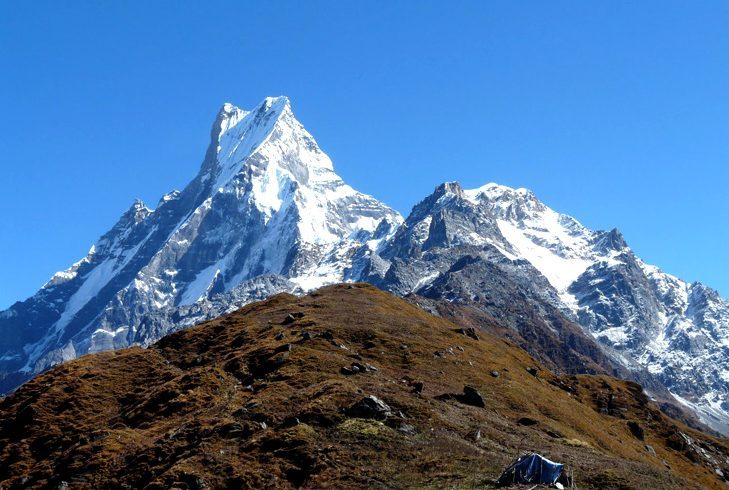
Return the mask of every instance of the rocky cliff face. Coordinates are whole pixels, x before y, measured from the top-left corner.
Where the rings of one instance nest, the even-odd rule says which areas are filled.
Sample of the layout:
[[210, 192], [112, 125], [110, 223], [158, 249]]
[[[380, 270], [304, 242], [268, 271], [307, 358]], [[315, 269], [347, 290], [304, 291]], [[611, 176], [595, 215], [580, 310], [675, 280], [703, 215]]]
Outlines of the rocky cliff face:
[[639, 260], [618, 230], [594, 231], [542, 204], [530, 191], [491, 184], [465, 191], [456, 183], [442, 184], [403, 220], [394, 210], [346, 185], [333, 171], [332, 163], [292, 113], [288, 98], [267, 98], [249, 113], [225, 103], [212, 126], [211, 142], [198, 175], [182, 190], [164, 195], [154, 210], [137, 201], [79, 262], [52, 277], [38, 293], [0, 313], [0, 389], [7, 392], [32, 375], [81, 354], [152, 342], [169, 332], [228, 312], [242, 305], [281, 291], [301, 293], [328, 283], [365, 280], [435, 311], [468, 316], [478, 325], [496, 325], [551, 368], [562, 372], [605, 372], [635, 379], [663, 398], [670, 392], [711, 426], [729, 434], [729, 303], [701, 283], [689, 284]]

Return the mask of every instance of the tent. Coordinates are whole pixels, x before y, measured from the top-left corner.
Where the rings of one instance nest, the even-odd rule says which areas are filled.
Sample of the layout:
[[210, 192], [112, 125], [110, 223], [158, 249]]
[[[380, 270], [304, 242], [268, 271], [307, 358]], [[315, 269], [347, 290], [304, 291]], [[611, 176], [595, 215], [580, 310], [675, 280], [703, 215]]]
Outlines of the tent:
[[559, 480], [563, 470], [564, 464], [556, 463], [536, 453], [530, 453], [519, 458], [505, 470], [496, 482], [497, 486], [507, 486], [513, 484], [527, 484], [531, 483], [549, 485], [554, 484]]

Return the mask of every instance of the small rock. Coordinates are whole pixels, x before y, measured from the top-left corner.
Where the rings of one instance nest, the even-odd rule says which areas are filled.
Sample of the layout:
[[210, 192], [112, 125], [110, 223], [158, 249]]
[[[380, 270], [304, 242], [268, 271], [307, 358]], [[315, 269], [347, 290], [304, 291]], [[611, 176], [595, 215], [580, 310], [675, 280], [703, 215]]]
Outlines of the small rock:
[[633, 421], [629, 421], [627, 424], [628, 428], [633, 436], [640, 440], [644, 440], [644, 430], [637, 422]]
[[278, 369], [282, 366], [288, 361], [290, 353], [287, 351], [285, 352], [279, 352], [274, 354], [267, 359], [265, 363], [266, 365], [266, 369], [270, 371], [274, 371]]
[[334, 337], [333, 333], [329, 330], [328, 330], [321, 334], [321, 337], [327, 340], [333, 340], [334, 338]]
[[296, 318], [291, 314], [288, 314], [281, 323], [283, 325], [288, 325], [294, 322], [295, 322]]
[[538, 368], [534, 367], [527, 367], [526, 369], [529, 374], [536, 377], [538, 376]]
[[88, 435], [89, 441], [94, 442], [104, 439], [108, 436], [108, 432], [103, 430], [99, 431], [97, 431], [92, 433]]
[[481, 438], [482, 437], [481, 432], [480, 430], [476, 430], [476, 431], [472, 433], [472, 439], [475, 441], [479, 441]]
[[421, 394], [423, 391], [424, 387], [424, 383], [420, 381], [418, 381], [413, 383], [412, 382], [413, 389], [415, 393]]
[[392, 409], [384, 402], [373, 395], [364, 398], [354, 404], [345, 411], [346, 415], [353, 417], [371, 419], [383, 420], [392, 415]]
[[369, 364], [363, 363], [353, 362], [350, 367], [342, 367], [340, 370], [341, 373], [345, 375], [351, 375], [361, 373], [365, 373], [374, 372], [378, 370], [377, 368]]
[[285, 335], [284, 332], [280, 332], [275, 336], [275, 340], [279, 341], [284, 339]]
[[259, 404], [255, 401], [251, 401], [247, 403], [246, 403], [243, 408], [244, 408], [247, 410], [251, 410], [257, 407], [258, 405]]
[[236, 438], [247, 438], [251, 433], [249, 426], [234, 422], [233, 423], [229, 423], [222, 426], [217, 429], [220, 434], [227, 438], [235, 439]]
[[562, 438], [562, 435], [556, 432], [546, 428], [545, 433], [548, 435], [553, 438], [558, 439]]
[[293, 347], [293, 345], [289, 343], [280, 346], [276, 348], [274, 352], [278, 353], [283, 352], [288, 352], [292, 351]]
[[490, 372], [491, 376], [497, 378], [501, 375], [500, 374], [498, 371], [494, 370]]
[[435, 357], [437, 357], [441, 358], [445, 356], [445, 353], [441, 351], [435, 351], [434, 354]]
[[473, 327], [469, 327], [467, 328], [461, 328], [456, 330], [456, 332], [469, 337], [475, 340], [479, 340], [479, 338], [477, 334], [475, 329]]
[[359, 363], [355, 362], [353, 363], [352, 364], [352, 369], [356, 368], [361, 372], [374, 372], [378, 370], [377, 368], [369, 364], [365, 363]]
[[279, 428], [287, 428], [295, 426], [301, 423], [299, 418], [297, 417], [288, 417], [280, 424]]
[[359, 371], [358, 369], [354, 369], [346, 367], [343, 367], [340, 369], [340, 373], [344, 375], [353, 375], [358, 373]]
[[407, 345], [403, 343], [404, 344], [400, 344], [399, 348], [402, 350], [407, 350], [408, 348], [408, 346]]
[[469, 405], [480, 407], [482, 408], [486, 406], [482, 396], [479, 391], [474, 388], [470, 386], [464, 386], [463, 393], [456, 398], [463, 403]]
[[653, 456], [656, 456], [656, 452], [654, 448], [650, 445], [645, 445], [645, 448], [647, 452]]
[[303, 312], [294, 312], [296, 313], [291, 313], [287, 315], [281, 323], [283, 325], [288, 325], [305, 316]]
[[303, 331], [301, 334], [302, 339], [306, 341], [311, 340], [313, 337], [311, 333], [307, 331]]
[[412, 425], [401, 422], [397, 427], [398, 431], [406, 434], [411, 435], [415, 434], [416, 432], [415, 428]]

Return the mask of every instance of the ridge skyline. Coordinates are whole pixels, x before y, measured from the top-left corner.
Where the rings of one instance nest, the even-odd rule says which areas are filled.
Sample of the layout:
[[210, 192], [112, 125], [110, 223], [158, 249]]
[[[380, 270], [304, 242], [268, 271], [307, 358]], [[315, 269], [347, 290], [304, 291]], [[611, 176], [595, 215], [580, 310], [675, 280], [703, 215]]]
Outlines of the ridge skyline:
[[266, 94], [286, 94], [296, 102], [297, 113], [323, 142], [344, 181], [405, 213], [438, 183], [456, 179], [469, 189], [489, 181], [531, 189], [544, 201], [595, 229], [621, 228], [642, 257], [687, 280], [699, 279], [729, 295], [729, 227], [729, 205], [721, 192], [729, 181], [725, 134], [729, 123], [729, 65], [721, 62], [729, 50], [726, 26], [729, 10], [717, 4], [626, 5], [609, 11], [595, 5], [570, 5], [558, 10], [538, 3], [529, 6], [465, 4], [446, 13], [434, 4], [414, 13], [404, 5], [389, 5], [387, 15], [367, 7], [330, 6], [327, 20], [302, 5], [226, 5], [229, 18], [277, 19], [275, 30], [265, 21], [221, 28], [220, 11], [190, 4], [173, 12], [160, 6], [149, 7], [142, 17], [127, 5], [104, 9], [46, 3], [41, 11], [21, 4], [5, 10], [0, 37], [9, 48], [1, 53], [6, 64], [15, 68], [0, 82], [4, 113], [0, 121], [0, 160], [7, 185], [0, 202], [6, 212], [1, 223], [0, 255], [7, 260], [0, 273], [0, 305], [31, 294], [57, 269], [74, 261], [137, 196], [151, 205], [170, 188], [181, 188], [197, 170], [213, 113], [225, 99], [250, 109]]
[[[291, 100], [286, 94], [276, 96], [268, 96], [248, 110], [232, 102], [228, 101], [222, 103], [217, 113], [216, 120], [226, 114], [238, 113], [241, 118], [267, 104], [279, 104], [283, 109], [291, 110]], [[430, 190], [437, 188], [445, 184], [454, 183], [466, 191], [475, 192], [480, 189], [492, 186], [500, 187], [514, 191], [529, 193], [535, 196], [538, 195], [532, 189], [522, 186], [510, 186], [494, 181], [490, 181], [484, 184], [479, 184], [475, 187], [468, 189], [457, 179], [442, 181], [431, 186]], [[689, 283], [700, 283], [709, 287], [723, 296], [723, 290], [714, 284], [708, 283], [700, 277], [684, 276], [666, 268], [659, 263], [658, 267], [663, 271]], [[179, 189], [174, 189], [163, 194], [157, 199], [147, 200], [140, 197], [133, 197], [131, 207], [141, 203], [147, 210], [153, 211], [162, 203], [167, 196], [179, 191]], [[47, 279], [26, 295], [12, 297], [8, 294], [4, 295], [0, 294], [0, 310], [10, 307], [16, 302], [25, 300], [51, 279]], [[397, 211], [401, 217], [407, 216], [418, 203], [417, 201], [405, 208], [399, 208], [394, 206], [390, 208]], [[600, 227], [587, 226], [589, 228], [599, 230], [622, 229], [617, 222], [614, 226]], [[576, 214], [579, 222], [583, 223], [583, 218], [577, 213], [562, 213], [575, 218]], [[369, 194], [380, 202], [389, 206], [388, 200], [377, 198], [374, 192]], [[66, 269], [58, 269], [54, 272], [50, 272], [46, 277], [51, 278], [56, 274], [61, 273]], [[150, 207], [149, 202], [157, 202], [156, 207]], [[339, 176], [339, 163], [335, 172]], [[198, 173], [202, 172], [204, 168], [200, 167]], [[644, 256], [643, 252], [638, 255]], [[653, 263], [657, 262], [648, 260]], [[97, 236], [101, 236], [100, 232]]]

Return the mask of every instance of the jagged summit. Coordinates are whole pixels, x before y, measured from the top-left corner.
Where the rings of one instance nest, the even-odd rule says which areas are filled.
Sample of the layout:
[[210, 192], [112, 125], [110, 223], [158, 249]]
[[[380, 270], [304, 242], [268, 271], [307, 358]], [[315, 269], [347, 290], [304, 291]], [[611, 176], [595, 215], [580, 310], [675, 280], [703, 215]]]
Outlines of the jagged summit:
[[470, 197], [476, 199], [480, 195], [484, 195], [491, 199], [498, 198], [504, 196], [512, 196], [516, 195], [527, 196], [535, 196], [531, 190], [524, 188], [514, 188], [492, 182], [490, 182], [480, 187], [466, 191]]
[[[465, 190], [456, 182], [440, 184], [432, 194], [416, 205], [402, 226], [381, 248], [378, 257], [386, 262], [374, 261], [368, 280], [385, 289], [404, 295], [413, 294], [445, 299], [485, 311], [498, 318], [507, 318], [517, 330], [524, 315], [508, 318], [508, 309], [513, 308], [514, 296], [520, 296], [533, 306], [549, 304], [571, 321], [579, 323], [587, 335], [597, 342], [614, 365], [625, 367], [644, 383], [673, 393], [684, 404], [697, 410], [704, 422], [723, 432], [729, 432], [729, 357], [721, 353], [729, 341], [729, 304], [716, 294], [706, 293], [704, 286], [687, 283], [646, 264], [636, 257], [619, 230], [590, 230], [570, 216], [556, 212], [538, 200], [533, 192], [491, 183], [473, 190]], [[559, 332], [563, 321], [553, 322], [556, 313], [543, 310], [537, 315], [545, 318], [553, 331]], [[534, 336], [536, 326], [533, 322], [529, 336]]]
[[[342, 280], [356, 249], [377, 246], [401, 221], [399, 214], [373, 198], [355, 191], [334, 173], [332, 162], [293, 114], [287, 97], [268, 97], [249, 112], [225, 103], [213, 124], [212, 139], [199, 173], [182, 191], [165, 194], [154, 211], [137, 200], [97, 242], [94, 251], [65, 271], [57, 274], [37, 295], [12, 307], [13, 313], [0, 318], [0, 367], [4, 372], [16, 370], [31, 373], [86, 352], [120, 347], [134, 343], [146, 344], [180, 323], [170, 316], [172, 310], [210, 300], [214, 295], [231, 294], [229, 300], [243, 302], [282, 290], [305, 290]], [[260, 277], [274, 277], [260, 282]]]

